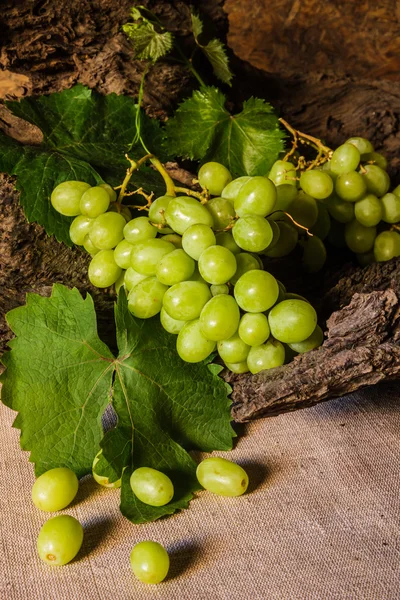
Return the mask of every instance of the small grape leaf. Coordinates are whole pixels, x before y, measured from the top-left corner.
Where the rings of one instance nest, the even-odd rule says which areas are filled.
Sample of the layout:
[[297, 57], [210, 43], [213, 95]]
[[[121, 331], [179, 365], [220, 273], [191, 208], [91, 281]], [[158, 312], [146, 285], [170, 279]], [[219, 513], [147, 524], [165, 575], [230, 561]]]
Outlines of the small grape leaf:
[[[131, 16], [134, 21], [133, 23], [126, 23], [121, 27], [133, 45], [135, 52], [135, 57], [140, 60], [147, 59], [155, 62], [160, 58], [166, 55], [173, 47], [173, 37], [171, 33], [165, 30], [159, 22], [151, 12], [152, 11], [145, 10], [151, 19], [144, 16], [139, 7], [133, 7], [131, 11]], [[160, 31], [156, 30], [155, 26], [156, 24]]]
[[[119, 294], [115, 317], [116, 321], [119, 356], [116, 362], [116, 373], [113, 397], [113, 406], [118, 418], [117, 427], [107, 434], [106, 443], [102, 442], [103, 456], [114, 466], [119, 478], [122, 471], [121, 460], [113, 458], [116, 453], [112, 443], [114, 437], [115, 448], [125, 445], [133, 447], [123, 475], [121, 498], [121, 511], [127, 518], [136, 523], [153, 520], [187, 506], [193, 492], [199, 488], [195, 474], [196, 465], [187, 451], [191, 449], [214, 450], [229, 450], [232, 446], [233, 431], [230, 424], [230, 402], [227, 397], [227, 390], [222, 380], [210, 371], [207, 365], [184, 363], [177, 355], [175, 347], [175, 337], [167, 333], [156, 318], [146, 321], [136, 319], [128, 312], [126, 296], [123, 292]], [[133, 494], [128, 481], [133, 470], [140, 466], [148, 466], [162, 471], [170, 476], [174, 484], [175, 494], [171, 503], [162, 507], [151, 507], [140, 502]]]
[[191, 13], [192, 29], [196, 44], [209, 61], [213, 69], [215, 76], [225, 83], [231, 85], [233, 74], [230, 69], [227, 53], [223, 42], [215, 38], [211, 40], [206, 44], [202, 43], [199, 38], [203, 32], [203, 23], [198, 15]]
[[251, 98], [243, 104], [243, 111], [232, 116], [225, 107], [225, 95], [215, 87], [203, 87], [199, 90], [192, 93], [192, 97], [182, 103], [177, 110], [175, 116], [167, 122], [164, 143], [168, 145], [169, 150], [179, 156], [195, 160], [220, 162], [226, 166], [234, 176], [243, 175], [266, 175], [283, 149], [284, 133], [280, 130], [278, 119], [270, 105], [262, 99]]
[[92, 298], [88, 295], [84, 300], [76, 289], [71, 290], [56, 284], [50, 298], [28, 293], [26, 305], [12, 310], [7, 315], [7, 322], [17, 336], [8, 343], [12, 349], [1, 358], [6, 368], [1, 378], [3, 383], [1, 399], [4, 404], [18, 412], [13, 426], [21, 430], [21, 448], [31, 451], [30, 460], [35, 463], [35, 474], [39, 475], [51, 468], [62, 466], [69, 467], [80, 477], [89, 472], [103, 435], [101, 416], [109, 402], [114, 368], [113, 357], [108, 348], [98, 337], [95, 313]]

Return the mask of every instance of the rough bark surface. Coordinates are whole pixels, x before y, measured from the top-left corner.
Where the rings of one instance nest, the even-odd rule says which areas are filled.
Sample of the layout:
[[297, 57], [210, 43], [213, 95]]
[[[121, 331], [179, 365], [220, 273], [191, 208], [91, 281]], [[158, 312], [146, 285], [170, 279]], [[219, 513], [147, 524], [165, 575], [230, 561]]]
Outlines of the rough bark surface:
[[[367, 135], [389, 159], [391, 176], [398, 179], [400, 168], [400, 83], [398, 73], [398, 11], [390, 0], [385, 0], [379, 7], [339, 0], [335, 5], [314, 0], [263, 0], [253, 3], [248, 0], [199, 0], [192, 3], [209, 17], [220, 37], [229, 34], [232, 66], [238, 77], [229, 98], [238, 106], [244, 98], [254, 95], [269, 99], [294, 126], [321, 137], [333, 145], [343, 142], [351, 134]], [[375, 266], [363, 270], [350, 265], [334, 269], [317, 282], [296, 280], [299, 286], [304, 282], [312, 295], [319, 296], [322, 319], [337, 311], [328, 321], [328, 338], [322, 349], [297, 358], [291, 365], [252, 377], [226, 376], [233, 384], [233, 417], [239, 421], [308, 405], [399, 374], [398, 329], [399, 261]], [[0, 99], [59, 91], [80, 82], [102, 93], [137, 94], [144, 65], [134, 59], [132, 47], [121, 32], [121, 25], [128, 20], [132, 0], [75, 0], [27, 0], [23, 2], [4, 0], [0, 25]], [[8, 310], [23, 303], [27, 292], [49, 295], [53, 283], [58, 282], [93, 293], [99, 312], [99, 328], [103, 337], [112, 344], [112, 295], [91, 288], [86, 276], [88, 257], [79, 251], [66, 248], [47, 236], [40, 226], [26, 223], [11, 178], [0, 175], [0, 355], [11, 335], [3, 316]], [[165, 63], [154, 66], [148, 75], [144, 101], [149, 115], [165, 118], [178, 101], [190, 93], [195, 83], [182, 66]], [[152, 8], [185, 45], [189, 27], [189, 3], [184, 1], [146, 0], [140, 3]], [[0, 104], [0, 129], [26, 143], [40, 143], [41, 135], [35, 127], [23, 125]], [[172, 166], [177, 177], [185, 181], [186, 174]]]

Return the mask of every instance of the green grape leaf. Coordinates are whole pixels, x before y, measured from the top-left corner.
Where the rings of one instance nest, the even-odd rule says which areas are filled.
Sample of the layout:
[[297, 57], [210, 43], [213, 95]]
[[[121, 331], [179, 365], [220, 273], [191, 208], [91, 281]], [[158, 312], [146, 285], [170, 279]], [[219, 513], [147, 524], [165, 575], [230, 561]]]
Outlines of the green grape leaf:
[[[18, 102], [7, 102], [8, 108], [17, 116], [39, 127], [43, 134], [43, 143], [37, 146], [25, 146], [0, 133], [0, 170], [17, 176], [17, 187], [21, 192], [21, 203], [29, 221], [41, 224], [49, 234], [54, 234], [58, 240], [71, 245], [68, 233], [71, 220], [56, 213], [50, 203], [50, 195], [55, 186], [63, 181], [74, 179], [85, 181], [92, 185], [106, 181], [112, 185], [118, 185], [122, 182], [128, 163], [125, 157], [126, 152], [133, 158], [138, 158], [145, 153], [139, 141], [134, 143], [137, 131], [135, 122], [137, 107], [132, 97], [112, 95], [102, 96], [79, 84], [71, 89], [45, 96], [23, 98]], [[132, 183], [136, 188], [143, 187], [147, 192], [164, 193], [164, 185], [158, 173], [148, 167], [143, 167], [133, 176]], [[141, 136], [148, 147], [159, 150], [162, 145], [162, 135], [159, 123], [141, 113]], [[169, 155], [157, 153], [165, 161]]]
[[7, 321], [16, 337], [8, 343], [12, 349], [1, 358], [6, 368], [2, 378], [2, 402], [18, 413], [13, 426], [21, 430], [21, 448], [31, 451], [30, 460], [35, 463], [36, 476], [59, 465], [69, 467], [80, 477], [89, 472], [103, 435], [101, 417], [109, 401], [114, 368], [113, 357], [107, 346], [99, 339], [93, 302], [89, 295], [84, 300], [76, 289], [70, 290], [60, 285], [54, 285], [51, 298], [44, 298], [35, 294], [27, 294], [27, 305], [12, 310], [7, 315]]
[[[31, 452], [30, 460], [34, 462], [36, 475], [56, 466], [68, 466], [80, 477], [91, 471], [93, 459], [101, 447], [102, 453], [95, 472], [115, 482], [122, 474], [121, 511], [127, 518], [136, 523], [154, 520], [186, 507], [193, 494], [199, 487], [195, 474], [196, 465], [188, 451], [194, 449], [206, 451], [231, 449], [234, 433], [231, 426], [229, 391], [214, 369], [206, 364], [191, 365], [180, 360], [175, 350], [175, 338], [162, 328], [157, 318], [146, 320], [135, 319], [128, 311], [126, 297], [122, 288], [116, 305], [115, 316], [119, 354], [115, 359], [107, 346], [99, 339], [93, 302], [89, 294], [84, 301], [78, 291], [55, 284], [50, 299], [28, 293], [26, 306], [14, 309], [6, 317], [16, 337], [10, 342], [11, 350], [2, 358], [6, 369], [2, 377], [2, 402], [18, 413], [13, 425], [21, 430], [21, 447]], [[162, 470], [172, 478], [175, 490], [174, 498], [166, 507], [152, 507], [141, 503], [134, 495], [128, 482], [132, 471], [139, 466], [147, 466]], [[118, 423], [104, 435], [102, 425], [102, 415], [111, 401]]]
[[229, 67], [228, 57], [223, 42], [215, 38], [211, 40], [206, 44], [202, 43], [199, 38], [203, 32], [203, 23], [199, 16], [194, 13], [191, 13], [192, 31], [197, 45], [209, 61], [213, 69], [215, 76], [225, 83], [231, 86], [231, 82], [233, 75]]
[[262, 99], [251, 98], [243, 104], [243, 111], [233, 116], [225, 107], [225, 95], [215, 87], [204, 87], [192, 93], [192, 97], [182, 103], [177, 110], [174, 117], [167, 122], [164, 142], [170, 151], [179, 156], [195, 160], [220, 162], [230, 170], [233, 176], [246, 175], [266, 175], [283, 149], [284, 134], [279, 127], [279, 122], [270, 105]]
[[[164, 29], [158, 20], [152, 12], [140, 6], [131, 8], [131, 16], [134, 21], [133, 23], [127, 23], [122, 26], [124, 32], [133, 45], [135, 52], [135, 57], [140, 60], [148, 59], [154, 62], [165, 55], [172, 49], [174, 40], [172, 34]], [[156, 31], [156, 25], [159, 30], [161, 31]], [[145, 14], [149, 15], [146, 18]]]

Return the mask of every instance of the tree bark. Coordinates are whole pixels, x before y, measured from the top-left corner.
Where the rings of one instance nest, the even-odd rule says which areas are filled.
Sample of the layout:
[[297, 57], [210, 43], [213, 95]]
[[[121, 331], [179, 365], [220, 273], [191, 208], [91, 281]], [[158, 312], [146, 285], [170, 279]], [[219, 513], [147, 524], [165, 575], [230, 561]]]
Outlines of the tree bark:
[[[400, 86], [397, 65], [399, 35], [387, 36], [398, 25], [389, 0], [375, 10], [379, 18], [363, 37], [354, 33], [369, 24], [370, 7], [340, 0], [333, 5], [315, 0], [265, 0], [255, 3], [248, 0], [198, 0], [194, 6], [209, 17], [219, 37], [227, 37], [232, 49], [230, 59], [237, 78], [228, 99], [236, 109], [245, 98], [253, 95], [266, 98], [297, 128], [322, 138], [330, 145], [340, 144], [351, 135], [364, 135], [375, 143], [376, 149], [385, 153], [390, 163], [389, 172], [397, 184], [400, 170]], [[323, 321], [336, 311], [328, 321], [328, 338], [321, 349], [295, 359], [290, 365], [254, 376], [225, 376], [233, 385], [233, 417], [239, 421], [300, 407], [348, 392], [386, 377], [399, 377], [398, 324], [399, 273], [398, 262], [393, 261], [387, 265], [374, 265], [365, 270], [342, 265], [321, 278], [300, 280], [298, 270], [293, 282], [318, 299]], [[27, 0], [21, 3], [6, 0], [1, 25], [0, 98], [13, 98], [59, 91], [80, 82], [100, 92], [137, 95], [144, 64], [135, 60], [131, 45], [121, 32], [121, 25], [128, 20], [132, 0], [77, 0], [72, 3], [65, 0]], [[11, 335], [5, 320], [5, 312], [24, 302], [27, 291], [48, 295], [54, 282], [58, 282], [92, 294], [98, 307], [100, 333], [109, 343], [114, 344], [111, 322], [113, 295], [93, 288], [87, 281], [88, 256], [77, 249], [70, 249], [49, 238], [40, 226], [26, 223], [11, 177], [0, 175], [0, 355]], [[165, 119], [180, 100], [191, 92], [195, 83], [183, 67], [166, 62], [154, 65], [147, 77], [144, 105], [150, 115]], [[188, 37], [190, 14], [189, 3], [178, 0], [147, 0], [142, 3], [154, 10], [185, 45]], [[13, 117], [5, 107], [0, 105], [0, 130], [26, 143], [40, 144], [41, 136], [39, 131]], [[368, 326], [361, 327], [365, 315], [369, 315]]]

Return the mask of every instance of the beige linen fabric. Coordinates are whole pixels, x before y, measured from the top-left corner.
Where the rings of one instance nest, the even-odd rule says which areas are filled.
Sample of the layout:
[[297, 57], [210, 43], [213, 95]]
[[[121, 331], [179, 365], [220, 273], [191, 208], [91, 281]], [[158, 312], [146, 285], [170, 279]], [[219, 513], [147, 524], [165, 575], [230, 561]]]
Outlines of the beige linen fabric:
[[[34, 477], [28, 454], [19, 450], [18, 431], [10, 427], [14, 415], [3, 406], [0, 410], [0, 600], [390, 600], [400, 599], [399, 555], [400, 551], [399, 520], [400, 510], [399, 489], [400, 429], [399, 386], [392, 383], [309, 409], [258, 422], [248, 426], [233, 452], [225, 455], [247, 467], [252, 484], [250, 493], [238, 499], [224, 499], [202, 491], [187, 510], [152, 524], [135, 526], [122, 517], [118, 508], [118, 491], [103, 490], [89, 477], [82, 481], [77, 501], [63, 512], [78, 517], [85, 529], [84, 546], [77, 559], [68, 566], [50, 568], [39, 561], [35, 546], [38, 532], [47, 517], [32, 505], [30, 495]], [[151, 538], [164, 544], [171, 554], [171, 571], [168, 580], [157, 586], [147, 586], [135, 580], [129, 568], [129, 553], [135, 542]]]

